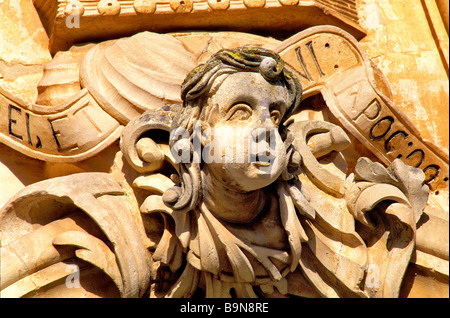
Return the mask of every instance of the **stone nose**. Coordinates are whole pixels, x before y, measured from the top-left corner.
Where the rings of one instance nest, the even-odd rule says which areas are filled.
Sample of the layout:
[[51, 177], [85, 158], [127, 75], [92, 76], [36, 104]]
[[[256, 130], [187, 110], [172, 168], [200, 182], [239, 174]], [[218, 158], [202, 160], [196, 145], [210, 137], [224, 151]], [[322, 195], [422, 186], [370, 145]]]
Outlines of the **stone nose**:
[[261, 127], [261, 126], [256, 128], [251, 131], [251, 136], [254, 141], [258, 143], [259, 142], [264, 142], [270, 143], [271, 138], [273, 133], [272, 129], [274, 129], [273, 124], [272, 127]]
[[269, 107], [268, 106], [270, 102], [268, 101], [263, 101], [260, 109], [259, 120], [262, 124], [267, 124], [268, 121], [272, 121], [269, 119], [271, 118], [270, 113]]
[[273, 122], [269, 109], [264, 109], [260, 111], [260, 114], [258, 114], [257, 122], [258, 124], [258, 128], [267, 129], [265, 130], [277, 129], [277, 127], [275, 123]]

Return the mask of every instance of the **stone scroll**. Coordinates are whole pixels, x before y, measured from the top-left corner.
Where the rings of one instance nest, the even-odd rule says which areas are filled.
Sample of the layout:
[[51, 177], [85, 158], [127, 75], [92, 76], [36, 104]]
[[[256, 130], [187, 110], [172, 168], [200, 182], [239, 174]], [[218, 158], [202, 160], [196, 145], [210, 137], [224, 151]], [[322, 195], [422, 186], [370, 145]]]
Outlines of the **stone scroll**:
[[122, 127], [118, 122], [102, 109], [87, 91], [83, 90], [62, 105], [50, 107], [28, 103], [0, 89], [0, 141], [14, 149], [31, 157], [51, 162], [73, 162], [86, 159], [98, 153], [110, 145], [119, 138]]

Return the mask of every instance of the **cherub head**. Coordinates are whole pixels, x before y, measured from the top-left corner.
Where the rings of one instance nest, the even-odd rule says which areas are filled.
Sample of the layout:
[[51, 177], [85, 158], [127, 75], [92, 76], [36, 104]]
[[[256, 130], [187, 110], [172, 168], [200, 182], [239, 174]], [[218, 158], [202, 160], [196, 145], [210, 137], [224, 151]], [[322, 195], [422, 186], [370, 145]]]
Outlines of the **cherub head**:
[[[284, 67], [284, 63], [276, 53], [265, 49], [244, 47], [232, 50], [222, 50], [213, 55], [206, 63], [195, 68], [187, 77], [182, 86], [183, 112], [174, 121], [173, 131], [182, 128], [193, 136], [195, 124], [199, 125], [203, 133], [200, 139], [202, 149], [214, 148], [216, 160], [204, 160], [200, 163], [202, 174], [198, 163], [186, 162], [181, 164], [182, 187], [170, 191], [163, 196], [166, 203], [176, 209], [192, 208], [201, 193], [201, 179], [206, 176], [230, 190], [242, 193], [251, 192], [268, 186], [278, 178], [286, 167], [288, 160], [284, 141], [286, 137], [285, 122], [300, 104], [302, 93], [300, 82], [291, 72]], [[180, 147], [188, 147], [191, 154], [195, 137], [189, 137], [189, 141], [182, 142]], [[179, 139], [171, 138], [171, 146], [175, 146]], [[231, 159], [225, 157], [231, 147]], [[202, 151], [203, 160], [209, 152]]]

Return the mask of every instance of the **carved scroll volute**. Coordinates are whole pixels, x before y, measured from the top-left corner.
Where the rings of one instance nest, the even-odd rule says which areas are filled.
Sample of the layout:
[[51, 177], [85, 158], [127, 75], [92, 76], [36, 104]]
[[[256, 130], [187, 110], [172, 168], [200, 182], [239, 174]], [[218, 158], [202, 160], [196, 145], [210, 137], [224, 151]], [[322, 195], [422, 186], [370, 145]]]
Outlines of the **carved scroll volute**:
[[140, 173], [144, 173], [156, 171], [163, 167], [164, 161], [169, 162], [175, 169], [176, 166], [168, 144], [172, 121], [176, 114], [176, 111], [180, 109], [179, 105], [168, 106], [148, 111], [131, 121], [125, 128], [121, 137], [120, 144], [122, 152], [127, 162], [131, 165], [133, 169]]
[[340, 127], [324, 121], [303, 121], [291, 124], [288, 129], [293, 132], [295, 138], [293, 144], [295, 148], [300, 154], [302, 159], [301, 162], [302, 172], [306, 173], [312, 182], [316, 184], [321, 189], [338, 197], [343, 197], [344, 193], [344, 184], [346, 172], [335, 168], [332, 173], [315, 159], [331, 152], [335, 152], [336, 155], [350, 145], [350, 141], [348, 137]]

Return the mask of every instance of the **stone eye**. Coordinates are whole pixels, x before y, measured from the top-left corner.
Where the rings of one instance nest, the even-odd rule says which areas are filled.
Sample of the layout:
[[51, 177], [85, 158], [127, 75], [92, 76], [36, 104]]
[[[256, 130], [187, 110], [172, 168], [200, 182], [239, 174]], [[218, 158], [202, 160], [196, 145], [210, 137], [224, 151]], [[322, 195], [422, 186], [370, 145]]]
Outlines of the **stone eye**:
[[270, 112], [270, 116], [273, 123], [277, 125], [279, 125], [281, 120], [281, 115], [280, 111], [276, 110], [271, 110]]
[[226, 120], [232, 121], [237, 120], [245, 120], [249, 118], [252, 114], [252, 109], [248, 104], [244, 103], [237, 103], [232, 106], [228, 111], [226, 115]]

